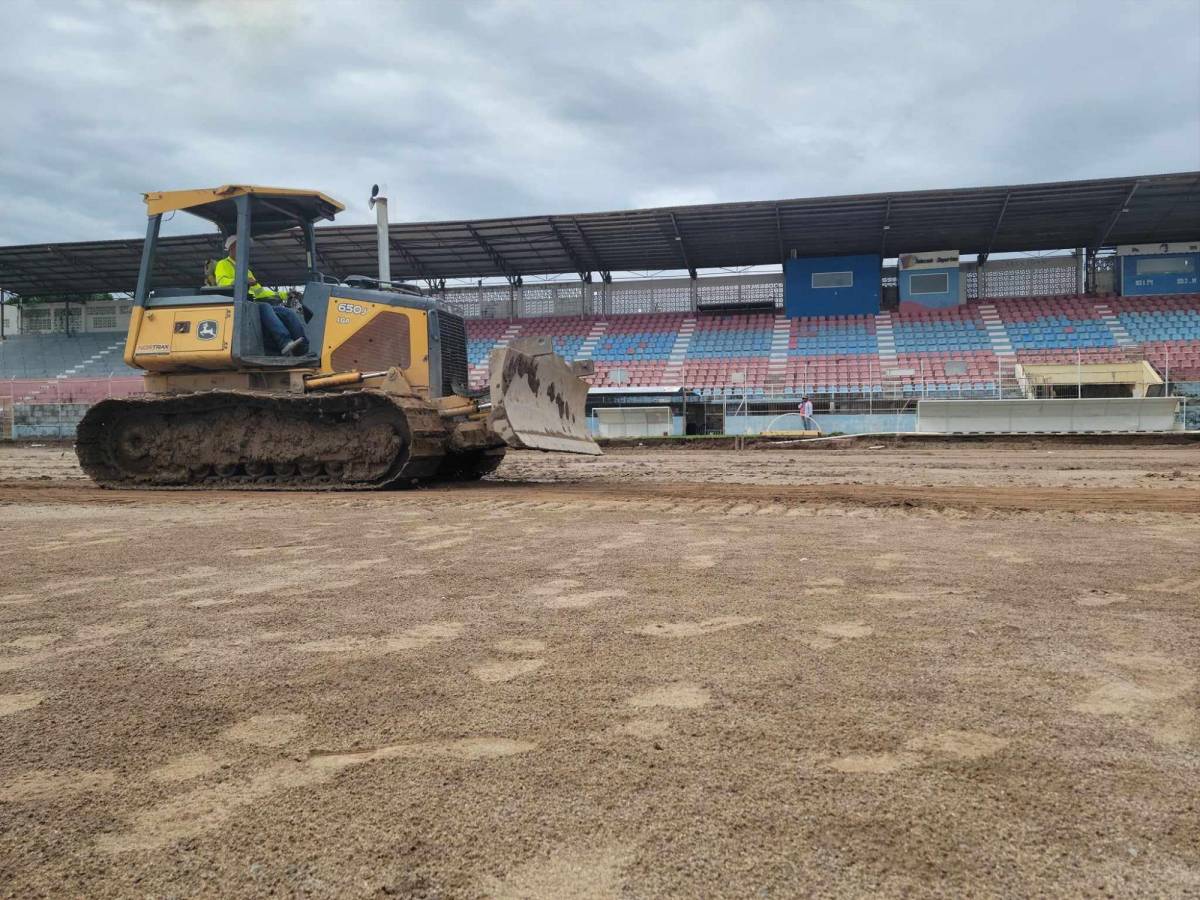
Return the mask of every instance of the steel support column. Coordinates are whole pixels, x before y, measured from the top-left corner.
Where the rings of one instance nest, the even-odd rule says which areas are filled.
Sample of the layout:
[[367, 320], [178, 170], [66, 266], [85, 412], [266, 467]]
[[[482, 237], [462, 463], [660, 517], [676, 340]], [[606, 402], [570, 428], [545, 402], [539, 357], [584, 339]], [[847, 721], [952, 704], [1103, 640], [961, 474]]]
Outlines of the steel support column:
[[570, 261], [582, 282], [588, 281], [590, 277], [590, 268], [583, 263], [575, 253], [556, 224], [552, 219], [547, 219], [547, 223], [564, 253]]
[[251, 227], [251, 209], [249, 195], [241, 195], [235, 198], [235, 203], [237, 211], [236, 240], [237, 254], [235, 264], [234, 298], [235, 302], [247, 299], [248, 293], [248, 280]]
[[142, 248], [133, 306], [138, 307], [143, 307], [147, 298], [150, 279], [154, 264], [157, 240], [159, 234], [161, 222], [161, 214], [152, 216], [148, 218], [146, 237]]
[[984, 251], [978, 255], [978, 263], [981, 268], [985, 264], [992, 251], [993, 246], [1000, 229], [1011, 198], [1011, 192], [1005, 194], [1005, 196], [991, 232], [986, 246]]
[[786, 255], [784, 247], [781, 212], [778, 204], [774, 205], [774, 214], [776, 226], [776, 230], [777, 246], [781, 268], [785, 265], [786, 259]]
[[880, 265], [882, 270], [883, 260], [887, 258], [886, 249], [886, 244], [888, 233], [891, 229], [890, 220], [890, 214], [892, 202], [892, 198], [889, 196], [886, 201], [883, 221], [881, 225], [880, 255], [881, 259]]
[[1129, 206], [1141, 184], [1141, 180], [1135, 180], [1127, 194], [1118, 208], [1114, 210], [1110, 217], [1108, 222], [1098, 239], [1094, 243], [1092, 249], [1097, 251], [1102, 247], [1123, 213], [1128, 211]]
[[572, 218], [570, 221], [592, 261], [592, 265], [590, 268], [596, 271], [611, 271], [601, 258], [594, 246], [576, 219]]
[[611, 271], [601, 270], [601, 314], [606, 315], [611, 313], [611, 300], [609, 294], [609, 287], [612, 282], [612, 276]]
[[686, 244], [679, 227], [675, 213], [671, 212], [669, 216], [674, 232], [674, 239], [679, 248], [684, 267], [688, 271], [690, 278], [694, 281], [697, 277], [697, 271], [690, 261]]
[[676, 214], [672, 211], [669, 215], [674, 233], [674, 240], [678, 245], [681, 257], [690, 279], [689, 286], [689, 310], [695, 312], [698, 307], [698, 300], [697, 271], [690, 260], [686, 244], [679, 227]]

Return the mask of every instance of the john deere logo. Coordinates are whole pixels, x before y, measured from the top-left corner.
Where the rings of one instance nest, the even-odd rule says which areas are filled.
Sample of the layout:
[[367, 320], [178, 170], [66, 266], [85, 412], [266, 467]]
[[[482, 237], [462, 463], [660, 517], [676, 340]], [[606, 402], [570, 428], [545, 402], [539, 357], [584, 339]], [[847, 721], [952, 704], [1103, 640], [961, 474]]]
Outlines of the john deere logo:
[[216, 338], [218, 333], [218, 323], [214, 320], [204, 320], [197, 325], [196, 335], [199, 340], [211, 340]]

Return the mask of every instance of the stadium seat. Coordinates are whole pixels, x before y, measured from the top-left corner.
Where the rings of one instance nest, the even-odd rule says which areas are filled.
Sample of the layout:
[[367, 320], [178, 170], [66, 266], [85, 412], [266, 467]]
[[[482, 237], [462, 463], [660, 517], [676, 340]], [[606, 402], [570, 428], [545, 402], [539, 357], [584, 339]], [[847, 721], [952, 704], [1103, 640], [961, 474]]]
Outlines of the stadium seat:
[[[469, 374], [472, 387], [485, 387], [489, 354], [500, 341], [548, 335], [557, 351], [570, 361], [578, 357], [592, 335], [588, 356], [596, 363], [593, 385], [607, 387], [682, 385], [714, 397], [726, 393], [815, 393], [878, 395], [897, 388], [913, 396], [970, 391], [995, 392], [999, 370], [1016, 362], [1098, 362], [1124, 359], [1133, 349], [1174, 381], [1200, 381], [1200, 294], [1137, 298], [1068, 296], [991, 298], [950, 309], [890, 313], [895, 358], [881, 358], [874, 315], [798, 317], [787, 322], [786, 348], [778, 343], [777, 316], [765, 313], [715, 315], [672, 313], [467, 320]], [[111, 381], [139, 384], [138, 373], [123, 366], [123, 333], [107, 332], [72, 335], [19, 335], [0, 343], [0, 375], [6, 396], [87, 397], [106, 395]], [[1003, 360], [996, 355], [979, 307], [983, 303], [995, 308], [1014, 353]], [[913, 374], [884, 376], [889, 368]], [[1097, 305], [1112, 312], [1107, 320]]]

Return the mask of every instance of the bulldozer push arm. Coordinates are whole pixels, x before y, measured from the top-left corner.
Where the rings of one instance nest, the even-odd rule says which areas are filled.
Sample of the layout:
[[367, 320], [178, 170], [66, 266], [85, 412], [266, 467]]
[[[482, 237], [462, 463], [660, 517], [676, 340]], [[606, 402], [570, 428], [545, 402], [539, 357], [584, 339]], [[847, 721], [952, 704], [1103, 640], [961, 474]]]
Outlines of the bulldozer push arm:
[[[587, 431], [586, 402], [589, 385], [578, 376], [580, 371], [590, 374], [590, 364], [569, 364], [551, 350], [548, 339], [535, 337], [493, 351], [490, 363], [490, 400], [483, 404], [476, 398], [453, 394], [435, 399], [440, 417], [452, 426], [451, 447], [466, 445], [503, 445], [513, 448], [598, 455], [602, 452]], [[363, 386], [402, 396], [415, 393], [398, 368], [375, 372], [348, 372], [314, 376], [305, 380], [305, 391], [334, 390]], [[480, 435], [467, 440], [461, 432], [466, 427]]]

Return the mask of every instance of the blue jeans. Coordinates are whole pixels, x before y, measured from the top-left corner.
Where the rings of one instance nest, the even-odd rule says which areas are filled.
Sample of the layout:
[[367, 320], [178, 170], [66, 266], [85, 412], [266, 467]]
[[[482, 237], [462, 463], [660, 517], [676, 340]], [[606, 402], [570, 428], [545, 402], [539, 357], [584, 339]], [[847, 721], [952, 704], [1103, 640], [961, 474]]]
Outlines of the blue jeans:
[[308, 342], [301, 317], [291, 308], [266, 302], [257, 302], [264, 339], [268, 352], [278, 354], [287, 343], [295, 339], [303, 339], [300, 349], [306, 354], [308, 350]]

